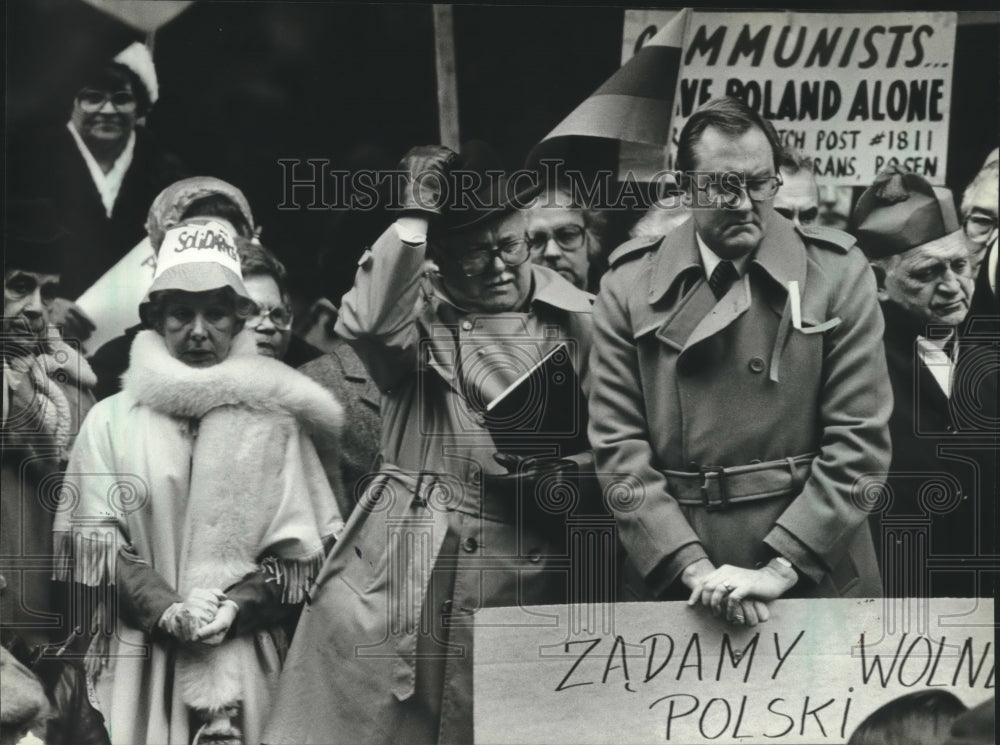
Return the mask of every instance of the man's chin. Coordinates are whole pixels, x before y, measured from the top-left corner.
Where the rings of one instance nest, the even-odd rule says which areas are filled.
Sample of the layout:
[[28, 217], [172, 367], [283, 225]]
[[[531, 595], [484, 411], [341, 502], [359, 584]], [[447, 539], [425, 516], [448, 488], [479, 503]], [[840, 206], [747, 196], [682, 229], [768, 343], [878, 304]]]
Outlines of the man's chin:
[[952, 326], [958, 326], [964, 322], [968, 314], [969, 307], [964, 305], [961, 309], [946, 313], [940, 314], [933, 314], [928, 323]]

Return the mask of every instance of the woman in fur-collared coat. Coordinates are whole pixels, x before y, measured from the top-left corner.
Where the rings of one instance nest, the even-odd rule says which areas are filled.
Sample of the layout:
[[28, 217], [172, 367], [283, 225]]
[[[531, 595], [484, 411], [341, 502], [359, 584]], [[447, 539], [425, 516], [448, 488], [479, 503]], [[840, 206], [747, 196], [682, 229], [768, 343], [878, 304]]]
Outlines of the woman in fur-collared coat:
[[[112, 742], [133, 745], [187, 745], [198, 728], [202, 742], [258, 743], [282, 656], [280, 608], [300, 603], [342, 521], [312, 440], [337, 439], [343, 410], [327, 391], [278, 361], [256, 355], [251, 336], [239, 335], [246, 296], [231, 235], [218, 223], [191, 222], [167, 232], [154, 281], [141, 310], [150, 329], [137, 334], [122, 392], [99, 403], [87, 418], [73, 450], [67, 476], [67, 499], [55, 522], [57, 556], [67, 559], [63, 572], [90, 586], [116, 585], [118, 601], [113, 635], [98, 635], [88, 654], [97, 702], [108, 721]], [[263, 572], [268, 579], [247, 590]]]

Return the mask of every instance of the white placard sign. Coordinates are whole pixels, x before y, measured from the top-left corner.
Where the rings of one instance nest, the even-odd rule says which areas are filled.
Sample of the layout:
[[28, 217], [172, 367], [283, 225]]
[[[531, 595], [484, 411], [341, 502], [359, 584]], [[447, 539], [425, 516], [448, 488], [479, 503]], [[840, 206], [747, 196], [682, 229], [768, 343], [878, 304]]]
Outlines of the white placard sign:
[[[956, 18], [954, 12], [896, 13], [695, 12], [691, 15], [685, 35], [681, 72], [677, 84], [667, 165], [672, 168], [679, 131], [699, 104], [724, 94], [738, 97], [773, 122], [783, 142], [814, 159], [817, 174], [824, 182], [840, 186], [867, 186], [885, 165], [898, 162], [937, 185], [945, 184]], [[660, 19], [654, 11], [627, 11], [622, 56], [627, 57], [657, 23], [669, 21], [670, 13]]]
[[565, 607], [515, 608], [485, 609], [475, 615], [475, 738], [478, 745], [570, 743], [782, 743], [844, 743], [867, 714], [902, 695], [930, 688], [952, 692], [968, 706], [980, 704], [995, 695], [994, 613], [992, 599], [883, 600], [883, 599], [780, 600], [772, 604], [773, 618], [753, 629], [730, 627], [703, 609], [677, 602], [616, 604], [586, 616], [605, 619], [601, 633], [568, 633], [581, 625]]

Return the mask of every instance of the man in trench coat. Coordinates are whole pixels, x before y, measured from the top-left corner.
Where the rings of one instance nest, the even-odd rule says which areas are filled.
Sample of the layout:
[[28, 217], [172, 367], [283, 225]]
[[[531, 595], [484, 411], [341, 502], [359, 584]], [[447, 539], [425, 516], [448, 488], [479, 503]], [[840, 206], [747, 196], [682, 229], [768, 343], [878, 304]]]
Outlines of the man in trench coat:
[[[575, 517], [586, 523], [603, 511], [597, 490], [574, 490], [585, 478], [561, 477], [559, 469], [508, 469], [497, 460], [499, 434], [486, 429], [480, 403], [491, 400], [529, 362], [565, 343], [584, 390], [589, 384], [584, 367], [590, 348], [593, 298], [550, 269], [529, 262], [524, 215], [514, 211], [498, 187], [477, 195], [486, 207], [449, 211], [430, 220], [406, 214], [388, 228], [361, 260], [353, 289], [344, 296], [336, 331], [355, 348], [382, 393], [382, 466], [371, 478], [311, 592], [282, 675], [272, 721], [263, 741], [272, 745], [315, 743], [471, 743], [473, 739], [472, 629], [475, 612], [485, 607], [563, 603], [569, 594], [572, 561], [568, 531]], [[446, 178], [455, 156], [445, 148], [416, 148], [402, 164], [411, 174], [434, 173]], [[575, 456], [585, 467], [591, 452], [555, 452], [543, 431], [520, 442], [538, 449], [538, 455]], [[548, 625], [552, 619], [524, 608], [525, 625]], [[426, 269], [428, 239], [440, 272]], [[566, 484], [576, 495], [563, 502]], [[607, 537], [612, 536], [612, 520], [606, 514]]]
[[778, 186], [777, 139], [770, 125], [741, 103], [723, 98], [709, 103], [690, 118], [680, 137], [677, 168], [689, 174], [692, 217], [659, 240], [635, 239], [614, 251], [595, 306], [595, 339], [591, 360], [590, 437], [602, 481], [632, 493], [614, 504], [619, 536], [629, 557], [619, 599], [685, 598], [711, 606], [732, 622], [752, 625], [768, 617], [766, 603], [780, 596], [818, 597], [879, 596], [882, 589], [864, 508], [891, 458], [887, 424], [893, 401], [881, 341], [883, 326], [872, 275], [851, 236], [828, 228], [797, 228], [772, 210], [771, 200]]

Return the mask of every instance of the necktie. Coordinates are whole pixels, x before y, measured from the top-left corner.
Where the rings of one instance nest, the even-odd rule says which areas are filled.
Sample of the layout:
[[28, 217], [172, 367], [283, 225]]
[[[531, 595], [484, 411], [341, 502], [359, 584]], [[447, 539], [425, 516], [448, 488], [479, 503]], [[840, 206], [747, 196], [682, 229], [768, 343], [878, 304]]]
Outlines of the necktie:
[[738, 278], [738, 274], [735, 267], [731, 261], [725, 260], [719, 263], [713, 271], [708, 283], [716, 298], [721, 299], [728, 291], [732, 285]]

